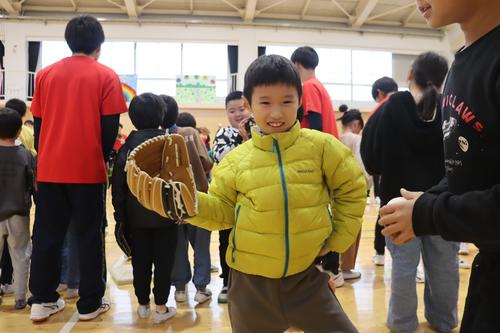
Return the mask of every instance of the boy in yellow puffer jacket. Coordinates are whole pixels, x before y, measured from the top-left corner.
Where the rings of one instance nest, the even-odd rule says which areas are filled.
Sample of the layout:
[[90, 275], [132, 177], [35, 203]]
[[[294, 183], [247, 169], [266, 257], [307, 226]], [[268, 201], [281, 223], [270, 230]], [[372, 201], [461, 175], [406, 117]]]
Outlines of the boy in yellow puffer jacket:
[[343, 252], [355, 241], [360, 228], [366, 200], [366, 187], [363, 174], [351, 152], [344, 145], [331, 135], [308, 129], [301, 129], [296, 117], [302, 92], [300, 77], [292, 63], [284, 57], [272, 55], [258, 57], [246, 71], [244, 94], [246, 105], [253, 113], [257, 126], [252, 129], [252, 139], [234, 149], [221, 162], [215, 170], [208, 194], [199, 193], [199, 214], [187, 222], [211, 230], [232, 228], [226, 258], [231, 269], [228, 296], [230, 316], [233, 332], [282, 332], [291, 326], [310, 332], [357, 332], [328, 286], [328, 275], [320, 272], [314, 267], [314, 258], [328, 250]]

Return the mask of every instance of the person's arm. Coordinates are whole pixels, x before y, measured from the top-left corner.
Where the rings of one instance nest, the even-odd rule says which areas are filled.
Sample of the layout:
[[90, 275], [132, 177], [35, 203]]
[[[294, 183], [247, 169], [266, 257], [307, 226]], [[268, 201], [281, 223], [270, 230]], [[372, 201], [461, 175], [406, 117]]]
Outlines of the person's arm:
[[323, 158], [323, 171], [327, 184], [332, 196], [333, 224], [332, 233], [326, 244], [332, 251], [341, 253], [345, 252], [354, 241], [359, 233], [366, 204], [366, 182], [362, 171], [355, 159], [351, 151], [340, 142], [332, 137], [328, 136], [324, 145]]
[[307, 118], [309, 123], [309, 128], [312, 129], [320, 131], [324, 130], [323, 129], [321, 113], [319, 113], [313, 110], [308, 110], [307, 114]]
[[209, 193], [198, 192], [198, 215], [192, 218], [187, 219], [187, 222], [196, 226], [209, 230], [219, 230], [232, 228], [234, 221], [237, 192], [235, 186], [236, 180], [236, 176], [229, 158], [225, 158], [218, 166], [215, 171], [209, 189]]
[[114, 216], [117, 224], [120, 223], [124, 223], [126, 220], [126, 216], [127, 194], [128, 193], [127, 176], [125, 170], [126, 160], [128, 152], [124, 151], [125, 147], [118, 153], [113, 169], [111, 180], [112, 199], [112, 203], [114, 210]]
[[307, 120], [308, 128], [317, 130], [322, 131], [323, 127], [322, 120], [322, 111], [321, 94], [315, 85], [305, 83], [303, 86], [302, 105], [304, 114], [303, 115]]
[[38, 117], [34, 117], [34, 147], [37, 152], [39, 148], [39, 142], [40, 134], [42, 123], [42, 119]]
[[412, 225], [417, 236], [424, 235], [441, 235], [445, 240], [467, 242], [500, 242], [500, 183], [487, 190], [467, 192], [461, 195], [454, 195], [449, 192], [444, 192], [437, 194], [426, 192], [417, 199], [413, 208], [412, 216], [413, 220]]
[[122, 150], [118, 155], [114, 166], [111, 180], [112, 184], [111, 191], [112, 189], [112, 204], [114, 209], [115, 229], [115, 237], [117, 242], [124, 253], [129, 256], [131, 255], [130, 242], [127, 225], [127, 216], [126, 211], [128, 190], [127, 179], [125, 168], [127, 153], [129, 152]]
[[104, 160], [108, 161], [110, 154], [117, 137], [118, 132], [120, 115], [116, 114], [117, 115], [101, 115], [101, 133], [103, 154]]
[[193, 130], [193, 138], [196, 149], [205, 173], [208, 177], [213, 166], [213, 163], [210, 158], [209, 158], [207, 149], [202, 140], [197, 130]]
[[364, 167], [368, 174], [372, 175], [381, 174], [382, 170], [382, 163], [383, 146], [382, 142], [384, 133], [386, 133], [384, 121], [382, 118], [385, 112], [384, 107], [381, 107], [375, 114], [371, 116], [363, 130], [363, 133], [360, 146], [360, 153]]

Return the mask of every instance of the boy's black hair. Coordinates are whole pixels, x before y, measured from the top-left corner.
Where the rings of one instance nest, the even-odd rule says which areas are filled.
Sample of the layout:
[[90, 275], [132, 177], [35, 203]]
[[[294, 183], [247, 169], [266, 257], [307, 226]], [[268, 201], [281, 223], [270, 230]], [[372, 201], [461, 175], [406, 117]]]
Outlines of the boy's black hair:
[[22, 119], [17, 111], [9, 108], [0, 108], [0, 139], [15, 139], [18, 133], [22, 126]]
[[319, 57], [317, 53], [313, 48], [308, 46], [303, 46], [305, 47], [300, 47], [294, 51], [291, 57], [292, 64], [298, 63], [302, 65], [306, 69], [310, 69], [314, 70], [318, 66], [319, 62]]
[[101, 46], [105, 39], [104, 33], [100, 22], [94, 17], [87, 15], [83, 15], [72, 18], [67, 24], [65, 32], [65, 39], [69, 47], [73, 53], [83, 53], [89, 55]]
[[196, 128], [197, 126], [196, 120], [192, 114], [187, 112], [183, 112], [178, 115], [178, 116], [176, 124], [180, 127], [191, 127]]
[[372, 85], [372, 96], [375, 101], [379, 93], [378, 90], [380, 90], [387, 94], [388, 93], [393, 92], [397, 92], [398, 90], [398, 86], [395, 80], [389, 77], [385, 76], [384, 77], [377, 79]]
[[163, 129], [167, 129], [171, 127], [176, 124], [177, 119], [179, 115], [179, 110], [178, 105], [176, 101], [173, 97], [166, 95], [160, 95], [160, 96], [164, 102], [166, 107], [164, 111], [165, 115], [162, 123], [161, 126]]
[[343, 126], [345, 126], [349, 124], [354, 121], [359, 121], [362, 129], [364, 126], [364, 120], [363, 120], [361, 112], [357, 109], [350, 109], [344, 113], [340, 119]]
[[21, 118], [25, 116], [27, 110], [27, 106], [25, 102], [19, 99], [15, 98], [8, 100], [5, 105], [5, 107], [13, 110], [17, 111], [21, 117]]
[[165, 104], [159, 96], [151, 93], [143, 93], [133, 98], [129, 106], [129, 116], [133, 124], [138, 130], [147, 129], [158, 129], [162, 123], [164, 115]]
[[295, 87], [298, 95], [298, 99], [300, 100], [302, 95], [302, 85], [299, 73], [298, 73], [291, 61], [284, 57], [279, 55], [262, 55], [252, 62], [245, 74], [243, 94], [251, 105], [253, 91], [256, 86], [263, 86], [277, 84], [283, 84]]
[[225, 103], [226, 109], [229, 102], [235, 100], [239, 100], [242, 98], [243, 94], [241, 91], [233, 91], [228, 94], [225, 100]]

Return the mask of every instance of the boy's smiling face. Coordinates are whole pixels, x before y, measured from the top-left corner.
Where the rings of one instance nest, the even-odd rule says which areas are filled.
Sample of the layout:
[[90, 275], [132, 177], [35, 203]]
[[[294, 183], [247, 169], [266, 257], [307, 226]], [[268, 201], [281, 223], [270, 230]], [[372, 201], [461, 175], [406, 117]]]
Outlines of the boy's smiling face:
[[247, 119], [250, 115], [250, 111], [245, 107], [243, 98], [239, 99], [232, 100], [228, 102], [226, 108], [227, 116], [231, 126], [237, 129], [242, 120]]
[[297, 112], [300, 102], [296, 87], [281, 83], [278, 84], [264, 85], [254, 87], [251, 97], [252, 101], [249, 107], [253, 113], [257, 125], [264, 134], [269, 134], [287, 131], [294, 125], [297, 116]]

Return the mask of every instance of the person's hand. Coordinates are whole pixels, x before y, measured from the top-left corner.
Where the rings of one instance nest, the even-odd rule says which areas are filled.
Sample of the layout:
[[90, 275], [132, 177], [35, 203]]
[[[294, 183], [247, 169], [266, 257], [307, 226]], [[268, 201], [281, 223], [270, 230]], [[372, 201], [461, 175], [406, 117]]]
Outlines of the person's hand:
[[318, 255], [320, 257], [321, 257], [327, 254], [331, 251], [329, 247], [326, 245], [324, 245], [320, 251]]
[[[332, 292], [333, 293], [335, 293], [336, 287], [335, 281], [333, 275], [330, 273], [325, 272], [321, 264], [319, 264], [315, 266], [319, 271], [328, 275], [329, 276], [328, 285], [328, 286]], [[329, 250], [325, 253], [325, 254], [329, 252], [331, 250], [325, 247], [323, 247]]]
[[330, 289], [333, 292], [331, 293], [335, 293], [336, 289], [336, 286], [335, 281], [332, 276], [330, 276], [328, 281], [328, 285]]
[[243, 142], [246, 142], [248, 139], [249, 141], [249, 134], [246, 130], [245, 127], [247, 123], [250, 119], [250, 117], [244, 119], [239, 123], [238, 128], [239, 132], [243, 139]]
[[381, 219], [379, 220], [379, 224], [384, 227], [382, 234], [391, 238], [392, 243], [400, 245], [404, 244], [414, 238], [415, 236], [412, 223], [413, 209], [415, 202], [424, 192], [411, 192], [401, 188], [401, 194], [405, 200], [403, 200], [388, 204], [380, 209], [380, 213]]

